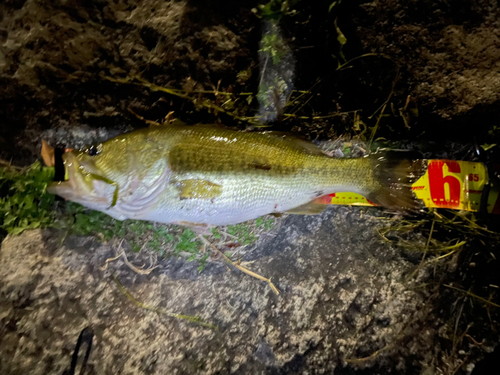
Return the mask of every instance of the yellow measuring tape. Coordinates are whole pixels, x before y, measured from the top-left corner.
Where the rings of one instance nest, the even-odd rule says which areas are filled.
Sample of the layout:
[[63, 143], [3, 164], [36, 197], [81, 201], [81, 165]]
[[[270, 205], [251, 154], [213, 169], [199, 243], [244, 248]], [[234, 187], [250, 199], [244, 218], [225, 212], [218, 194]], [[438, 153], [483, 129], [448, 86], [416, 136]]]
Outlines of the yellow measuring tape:
[[[443, 160], [429, 160], [427, 172], [412, 185], [412, 189], [417, 197], [428, 207], [457, 209], [458, 210], [479, 211], [483, 189], [488, 181], [488, 173], [485, 166], [481, 163], [461, 161]], [[374, 206], [374, 204], [360, 194], [359, 193], [336, 193], [331, 195], [331, 204], [343, 204], [365, 206]], [[488, 213], [500, 213], [499, 186], [492, 186], [488, 196], [487, 209]]]

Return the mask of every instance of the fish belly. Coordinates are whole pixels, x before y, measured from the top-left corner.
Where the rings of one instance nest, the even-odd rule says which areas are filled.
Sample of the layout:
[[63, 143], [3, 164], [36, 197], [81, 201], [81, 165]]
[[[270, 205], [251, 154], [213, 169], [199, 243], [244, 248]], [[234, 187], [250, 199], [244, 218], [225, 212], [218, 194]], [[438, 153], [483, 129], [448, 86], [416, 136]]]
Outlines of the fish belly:
[[166, 223], [172, 223], [187, 222], [195, 224], [218, 225], [229, 225], [253, 219], [269, 213], [286, 211], [309, 202], [317, 196], [317, 191], [323, 187], [308, 186], [303, 177], [289, 178], [280, 180], [276, 178], [268, 178], [260, 176], [242, 176], [211, 178], [210, 182], [222, 185], [222, 194], [212, 199], [198, 198], [180, 199], [178, 189], [174, 186], [169, 186], [157, 204], [140, 219]]

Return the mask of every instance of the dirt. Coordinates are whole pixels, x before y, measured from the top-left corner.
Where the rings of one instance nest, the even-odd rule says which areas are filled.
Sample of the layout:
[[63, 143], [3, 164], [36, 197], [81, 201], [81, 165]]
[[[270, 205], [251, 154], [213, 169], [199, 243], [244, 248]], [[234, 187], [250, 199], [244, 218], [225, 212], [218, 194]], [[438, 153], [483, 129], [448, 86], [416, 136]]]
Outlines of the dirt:
[[[290, 217], [270, 236], [264, 236], [245, 255], [243, 261], [253, 261], [249, 268], [272, 278], [282, 293], [276, 297], [266, 284], [220, 264], [211, 264], [199, 275], [195, 265], [174, 258], [166, 260], [150, 275], [138, 275], [118, 261], [101, 271], [106, 259], [115, 255], [117, 243], [103, 244], [92, 238], [70, 237], [59, 247], [60, 232], [34, 231], [4, 240], [0, 253], [0, 369], [2, 373], [61, 373], [68, 366], [79, 332], [89, 324], [96, 333], [89, 373], [189, 373], [238, 373], [431, 374], [472, 373], [475, 364], [498, 343], [498, 312], [491, 306], [444, 286], [452, 284], [498, 302], [496, 288], [499, 250], [483, 238], [473, 237], [456, 257], [421, 271], [410, 283], [407, 278], [418, 265], [421, 257], [381, 241], [376, 232], [388, 212], [333, 207], [318, 217]], [[205, 98], [222, 105], [222, 98], [193, 91], [257, 92], [259, 43], [261, 21], [253, 12], [257, 2], [210, 1], [10, 0], [0, 3], [0, 158], [25, 166], [38, 158], [42, 139], [57, 147], [81, 147], [147, 125], [128, 110], [158, 122], [171, 111], [186, 123], [217, 122], [244, 129], [246, 124], [226, 114], [198, 107]], [[494, 1], [379, 0], [342, 2], [327, 11], [332, 2], [297, 2], [282, 20], [282, 32], [294, 52], [296, 89], [312, 91], [309, 98], [284, 111], [295, 115], [273, 125], [274, 129], [291, 130], [311, 139], [324, 140], [342, 135], [395, 140], [430, 157], [475, 158], [472, 143], [500, 144], [498, 127], [500, 82], [499, 5]], [[112, 280], [112, 272], [139, 301], [182, 314], [196, 315], [219, 328], [219, 332], [140, 308], [127, 299]], [[143, 86], [110, 82], [107, 77], [133, 78], [138, 76], [159, 85], [189, 93], [191, 100], [151, 91]], [[257, 113], [256, 101], [239, 108], [247, 116]], [[335, 23], [348, 40], [341, 51]], [[492, 228], [498, 228], [497, 218], [479, 218]], [[425, 244], [428, 232], [423, 231], [412, 238]], [[445, 241], [456, 234], [439, 233]], [[335, 70], [346, 60], [352, 60], [341, 70]]]
[[[383, 53], [397, 60], [401, 67], [401, 79], [398, 84], [396, 95], [403, 99], [406, 94], [415, 97], [423, 117], [416, 125], [420, 131], [424, 130], [431, 133], [428, 138], [434, 137], [436, 133], [444, 138], [460, 138], [470, 134], [473, 125], [476, 137], [484, 139], [498, 115], [497, 109], [499, 100], [500, 70], [498, 59], [500, 53], [498, 21], [499, 8], [496, 2], [461, 1], [452, 5], [446, 2], [426, 1], [376, 1], [362, 4], [362, 15], [354, 22], [363, 51]], [[433, 131], [429, 129], [430, 122], [443, 128]], [[427, 126], [421, 126], [421, 123], [429, 122]]]
[[[151, 0], [132, 3], [105, 1], [42, 1], [8, 2], [0, 7], [1, 52], [0, 56], [1, 102], [0, 118], [3, 124], [0, 135], [1, 146], [0, 157], [14, 157], [18, 163], [29, 162], [38, 154], [40, 137], [44, 137], [56, 145], [71, 144], [78, 147], [89, 141], [88, 132], [93, 141], [100, 141], [121, 132], [146, 125], [127, 111], [129, 107], [153, 120], [164, 117], [170, 110], [183, 107], [178, 102], [158, 101], [162, 96], [152, 94], [145, 89], [128, 86], [122, 87], [102, 79], [102, 75], [112, 75], [116, 72], [125, 72], [129, 75], [140, 75], [159, 84], [187, 90], [200, 89], [213, 90], [219, 80], [224, 81], [224, 89], [237, 83], [237, 73], [254, 65], [252, 54], [256, 57], [259, 32], [257, 25], [250, 22], [251, 7], [216, 5], [207, 13], [196, 5], [184, 1], [168, 3], [160, 0]], [[183, 108], [184, 112], [193, 112], [192, 108]]]

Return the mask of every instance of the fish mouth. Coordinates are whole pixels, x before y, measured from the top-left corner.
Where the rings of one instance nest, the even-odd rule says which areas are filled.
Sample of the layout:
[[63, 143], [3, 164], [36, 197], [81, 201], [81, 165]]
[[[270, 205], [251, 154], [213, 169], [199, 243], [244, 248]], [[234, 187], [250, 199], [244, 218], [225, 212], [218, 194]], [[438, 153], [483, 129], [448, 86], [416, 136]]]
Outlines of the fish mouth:
[[62, 162], [64, 166], [64, 181], [55, 181], [48, 185], [47, 190], [48, 193], [57, 195], [67, 200], [73, 201], [84, 204], [88, 202], [100, 203], [104, 203], [109, 200], [104, 197], [100, 197], [94, 193], [96, 193], [92, 182], [97, 175], [93, 173], [95, 168], [82, 160], [75, 151], [70, 151], [62, 154]]

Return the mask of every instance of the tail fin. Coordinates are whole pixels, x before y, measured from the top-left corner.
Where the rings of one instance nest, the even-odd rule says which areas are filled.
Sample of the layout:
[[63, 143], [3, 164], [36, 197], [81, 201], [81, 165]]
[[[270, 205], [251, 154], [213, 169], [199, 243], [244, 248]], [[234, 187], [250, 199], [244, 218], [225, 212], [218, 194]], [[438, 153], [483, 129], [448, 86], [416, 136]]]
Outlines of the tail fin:
[[413, 160], [409, 159], [407, 154], [402, 157], [403, 152], [391, 152], [377, 153], [369, 156], [373, 164], [374, 177], [378, 184], [378, 188], [366, 197], [376, 204], [401, 211], [412, 211], [417, 210], [423, 207], [422, 202], [416, 198], [412, 190], [412, 184], [420, 178], [424, 174], [427, 169], [427, 160], [423, 159]]

